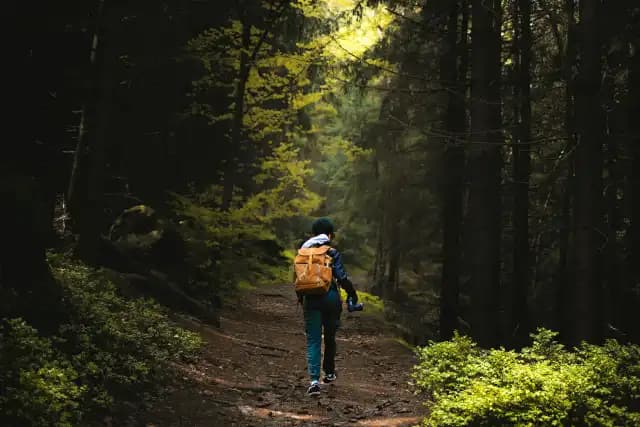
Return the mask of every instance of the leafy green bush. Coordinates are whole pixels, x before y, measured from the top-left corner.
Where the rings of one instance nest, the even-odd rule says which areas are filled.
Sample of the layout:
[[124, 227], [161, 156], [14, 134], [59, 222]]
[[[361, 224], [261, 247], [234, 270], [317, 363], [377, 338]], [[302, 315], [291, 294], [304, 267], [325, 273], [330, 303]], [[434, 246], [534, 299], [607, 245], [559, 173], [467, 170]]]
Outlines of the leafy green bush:
[[142, 299], [127, 300], [117, 294], [115, 286], [101, 275], [86, 267], [75, 264], [60, 264], [53, 272], [63, 285], [72, 310], [70, 323], [62, 326], [60, 332], [60, 345], [71, 357], [71, 361], [78, 371], [80, 383], [90, 385], [86, 403], [90, 408], [105, 408], [110, 406], [115, 398], [129, 398], [139, 390], [154, 382], [170, 361], [193, 356], [201, 344], [200, 336], [173, 326], [158, 305], [151, 301]]
[[423, 423], [427, 426], [499, 426], [503, 425], [526, 426], [563, 426], [568, 425], [613, 426], [640, 425], [640, 346], [622, 345], [612, 339], [601, 346], [585, 344], [570, 352], [556, 341], [556, 333], [542, 329], [533, 336], [533, 345], [519, 353], [502, 349], [482, 350], [469, 338], [457, 335], [450, 341], [430, 344], [417, 350], [419, 362], [414, 369], [413, 378], [418, 388], [430, 394], [432, 399], [426, 404], [431, 408], [430, 415]]
[[28, 325], [21, 319], [9, 319], [0, 324], [0, 423], [4, 425], [24, 425], [26, 421], [31, 426], [70, 426], [77, 422], [80, 414], [79, 409], [81, 397], [86, 391], [86, 387], [77, 383], [78, 374], [69, 361], [54, 349], [50, 340], [39, 336], [37, 331]]
[[[363, 313], [366, 315], [383, 315], [385, 307], [385, 302], [379, 297], [358, 289], [357, 292], [359, 301], [365, 305], [365, 310]], [[344, 289], [340, 289], [342, 301], [347, 301], [347, 294], [345, 290]]]
[[64, 289], [69, 321], [61, 326], [57, 334], [48, 338], [40, 336], [39, 332], [20, 319], [5, 319], [0, 326], [0, 425], [61, 426], [78, 425], [86, 416], [110, 409], [115, 402], [129, 400], [137, 401], [156, 384], [171, 362], [194, 356], [201, 345], [200, 336], [174, 326], [155, 303], [145, 300], [128, 300], [117, 294], [115, 287], [98, 272], [59, 257], [52, 257], [54, 275]]
[[178, 229], [187, 245], [188, 253], [188, 264], [196, 268], [191, 274], [194, 283], [188, 284], [197, 294], [205, 295], [208, 287], [217, 286], [214, 293], [223, 296], [234, 291], [238, 283], [281, 282], [291, 280], [290, 265], [282, 251], [280, 240], [287, 222], [308, 215], [319, 206], [322, 198], [308, 189], [305, 182], [312, 173], [308, 160], [300, 160], [299, 149], [289, 144], [283, 144], [273, 149], [272, 154], [261, 161], [260, 172], [253, 178], [258, 191], [244, 197], [237, 195], [228, 209], [222, 208], [222, 188], [214, 185], [201, 192], [196, 191], [187, 196], [175, 194], [173, 203], [175, 212], [178, 217]]

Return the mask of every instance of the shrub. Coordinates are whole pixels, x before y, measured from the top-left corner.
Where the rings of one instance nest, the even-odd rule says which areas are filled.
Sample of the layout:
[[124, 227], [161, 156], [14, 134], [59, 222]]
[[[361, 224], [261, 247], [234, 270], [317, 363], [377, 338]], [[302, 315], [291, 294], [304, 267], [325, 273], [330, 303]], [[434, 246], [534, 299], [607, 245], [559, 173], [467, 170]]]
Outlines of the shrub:
[[3, 322], [0, 328], [0, 409], [0, 424], [6, 425], [57, 426], [71, 426], [79, 420], [80, 414], [79, 405], [86, 388], [77, 384], [78, 373], [64, 356], [55, 351], [50, 340], [39, 336], [36, 330], [29, 326], [21, 319], [11, 319]]
[[310, 214], [320, 205], [321, 197], [308, 189], [305, 183], [312, 173], [309, 162], [300, 158], [298, 148], [288, 144], [283, 144], [273, 150], [272, 154], [261, 161], [259, 172], [254, 178], [257, 191], [245, 197], [235, 197], [229, 209], [222, 207], [222, 187], [212, 186], [201, 192], [194, 191], [189, 196], [173, 194], [174, 210], [178, 218], [178, 230], [186, 243], [188, 254], [188, 264], [195, 267], [189, 286], [198, 294], [206, 294], [207, 287], [218, 286], [210, 292], [224, 297], [234, 293], [237, 284], [244, 282], [249, 284], [288, 281], [292, 278], [280, 243], [288, 222]]
[[201, 344], [200, 336], [172, 325], [157, 303], [145, 299], [127, 300], [117, 294], [115, 286], [100, 274], [79, 264], [59, 264], [54, 273], [63, 285], [71, 310], [71, 322], [62, 326], [60, 332], [60, 344], [71, 357], [71, 362], [78, 372], [80, 383], [88, 386], [86, 405], [92, 408], [108, 408], [115, 398], [131, 398], [156, 381], [159, 374], [165, 372], [166, 365], [171, 361], [193, 356]]
[[194, 357], [201, 344], [200, 336], [174, 326], [156, 303], [146, 300], [127, 300], [118, 294], [114, 285], [99, 272], [60, 257], [53, 256], [52, 261], [54, 275], [64, 289], [66, 306], [69, 321], [61, 326], [57, 334], [48, 338], [40, 336], [39, 332], [20, 319], [4, 320], [0, 327], [0, 425], [61, 426], [77, 425], [88, 416], [112, 408], [113, 403], [127, 400], [138, 401], [158, 383], [173, 361]]
[[622, 345], [612, 340], [601, 346], [585, 344], [573, 351], [568, 351], [556, 341], [557, 334], [547, 330], [540, 330], [533, 336], [533, 345], [519, 353], [502, 349], [481, 350], [468, 338], [457, 335], [450, 341], [430, 344], [417, 350], [419, 362], [412, 375], [418, 388], [431, 394], [432, 399], [427, 404], [432, 411], [423, 424], [429, 426], [532, 426], [537, 425], [554, 426], [575, 425], [608, 426], [640, 425], [640, 346]]
[[[380, 315], [384, 313], [385, 308], [384, 301], [379, 297], [358, 289], [357, 292], [359, 301], [365, 305], [365, 310], [363, 313], [367, 315]], [[347, 301], [347, 293], [344, 289], [340, 289], [342, 301]]]

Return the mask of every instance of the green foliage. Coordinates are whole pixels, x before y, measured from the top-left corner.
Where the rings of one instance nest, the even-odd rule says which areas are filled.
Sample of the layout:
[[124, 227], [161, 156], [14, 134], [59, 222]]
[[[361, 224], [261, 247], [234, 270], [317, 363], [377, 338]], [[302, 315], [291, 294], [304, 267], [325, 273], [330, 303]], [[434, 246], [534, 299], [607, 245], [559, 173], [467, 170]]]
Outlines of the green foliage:
[[[250, 27], [251, 36], [247, 46], [243, 46], [242, 35], [245, 23], [237, 20], [230, 21], [225, 27], [209, 29], [190, 41], [187, 48], [192, 57], [202, 64], [205, 74], [193, 83], [195, 97], [191, 109], [192, 114], [206, 117], [211, 124], [231, 121], [233, 117], [234, 99], [240, 77], [240, 63], [241, 53], [247, 54], [252, 60], [248, 66], [245, 89], [242, 95], [246, 108], [242, 121], [243, 131], [255, 143], [278, 140], [284, 131], [296, 125], [298, 112], [306, 106], [315, 102], [322, 96], [322, 91], [313, 92], [310, 87], [311, 83], [308, 77], [309, 68], [314, 62], [312, 50], [286, 49], [274, 42], [279, 26], [283, 24], [273, 16], [265, 29]], [[213, 90], [224, 91], [230, 98], [227, 107], [216, 112], [207, 96]], [[271, 16], [269, 12], [261, 5], [264, 14]]]
[[276, 281], [281, 282], [290, 280], [289, 264], [286, 253], [282, 252], [279, 242], [286, 222], [309, 214], [319, 206], [321, 198], [306, 187], [306, 180], [312, 172], [308, 161], [300, 159], [299, 150], [288, 144], [283, 144], [274, 149], [273, 154], [262, 161], [260, 171], [254, 179], [259, 190], [244, 200], [236, 199], [231, 209], [223, 210], [220, 206], [220, 189], [214, 186], [207, 191], [189, 196], [175, 195], [175, 209], [180, 219], [180, 229], [189, 247], [190, 263], [199, 266], [206, 283], [218, 283], [218, 291], [223, 294], [234, 289], [236, 284], [243, 282], [251, 283]]
[[21, 319], [4, 320], [0, 328], [0, 411], [0, 421], [3, 425], [64, 426], [74, 425], [79, 420], [81, 396], [86, 392], [86, 387], [78, 384], [78, 374], [68, 359], [55, 350], [50, 340], [39, 336], [38, 332]]
[[[358, 297], [359, 301], [365, 305], [365, 310], [363, 313], [367, 315], [378, 315], [384, 313], [384, 301], [380, 298], [376, 296], [361, 290], [358, 290]], [[342, 288], [341, 291], [342, 300], [346, 302], [347, 294]]]
[[129, 397], [138, 392], [131, 387], [141, 388], [152, 385], [170, 361], [193, 356], [201, 344], [200, 336], [171, 325], [158, 305], [151, 301], [142, 299], [127, 300], [117, 294], [115, 286], [98, 273], [80, 265], [64, 263], [58, 265], [54, 271], [57, 278], [64, 286], [67, 298], [72, 308], [71, 322], [61, 327], [60, 333], [61, 347], [72, 353], [71, 362], [78, 371], [81, 383], [90, 385], [91, 393], [86, 396], [89, 407], [102, 408], [110, 407], [114, 398]]
[[[377, 209], [373, 204], [377, 192], [371, 189], [372, 168], [369, 151], [358, 146], [355, 140], [362, 137], [362, 124], [378, 118], [381, 96], [377, 93], [361, 98], [353, 91], [343, 97], [339, 92], [353, 65], [382, 39], [394, 16], [381, 5], [365, 5], [347, 0], [313, 2], [297, 0], [278, 6], [258, 1], [245, 15], [231, 20], [222, 26], [204, 31], [188, 43], [187, 51], [203, 68], [203, 75], [194, 82], [192, 114], [207, 118], [211, 125], [223, 129], [219, 153], [222, 158], [237, 165], [240, 174], [250, 174], [259, 169], [254, 178], [259, 190], [246, 182], [230, 181], [242, 188], [244, 200], [237, 195], [233, 209], [220, 211], [220, 186], [185, 197], [177, 197], [176, 210], [184, 221], [183, 233], [192, 246], [190, 262], [201, 267], [202, 283], [218, 283], [218, 293], [231, 289], [233, 283], [275, 280], [289, 272], [266, 272], [255, 245], [247, 246], [247, 240], [277, 240], [287, 246], [300, 237], [300, 218], [312, 213], [321, 206], [321, 196], [330, 202], [322, 205], [323, 212], [328, 212], [341, 224], [340, 243], [347, 262], [373, 260], [370, 240], [372, 227], [361, 219]], [[230, 131], [236, 105], [241, 96], [243, 101], [241, 148], [221, 143], [235, 134]], [[250, 58], [245, 71], [241, 70], [242, 53]], [[367, 250], [366, 256], [351, 257], [351, 247], [359, 254]], [[298, 147], [303, 147], [305, 161], [299, 160]], [[255, 158], [264, 159], [258, 164], [251, 164]], [[256, 156], [243, 156], [244, 150]], [[305, 30], [290, 32], [299, 26]], [[308, 168], [311, 161], [318, 167]]]
[[604, 426], [637, 425], [640, 421], [640, 347], [633, 345], [622, 345], [612, 339], [601, 346], [585, 344], [573, 351], [568, 351], [555, 340], [557, 334], [541, 328], [533, 337], [533, 345], [519, 353], [502, 349], [481, 350], [469, 338], [457, 335], [450, 341], [430, 344], [417, 350], [419, 362], [414, 369], [413, 377], [418, 388], [431, 394], [432, 400], [427, 403], [431, 410], [430, 416], [423, 421], [425, 426], [488, 426], [509, 425], [522, 426], [545, 425], [554, 426], [575, 425]]
[[375, 229], [371, 223], [372, 217], [379, 215], [377, 203], [378, 187], [370, 185], [375, 180], [371, 150], [365, 149], [358, 145], [362, 137], [362, 125], [376, 117], [381, 98], [376, 94], [363, 96], [356, 91], [349, 91], [341, 96], [333, 98], [329, 101], [319, 103], [309, 110], [313, 127], [306, 135], [306, 144], [314, 161], [314, 174], [310, 186], [325, 198], [323, 205], [323, 213], [329, 214], [338, 226], [337, 241], [346, 262], [352, 266], [356, 265], [365, 270], [370, 270], [374, 256], [370, 247], [375, 238]]
[[265, 159], [262, 163], [261, 171], [255, 178], [256, 183], [263, 186], [267, 184], [266, 188], [248, 198], [242, 206], [232, 212], [233, 220], [237, 223], [253, 223], [262, 225], [259, 229], [264, 230], [264, 225], [273, 224], [275, 221], [308, 214], [318, 207], [321, 200], [319, 196], [308, 189], [305, 181], [312, 173], [309, 161], [300, 159], [299, 150], [288, 144], [282, 144], [275, 149], [273, 154]]
[[143, 300], [128, 300], [118, 295], [114, 286], [101, 273], [71, 262], [60, 256], [51, 256], [53, 273], [64, 289], [69, 321], [61, 326], [57, 334], [48, 338], [40, 336], [39, 332], [20, 319], [5, 319], [0, 327], [0, 422], [4, 425], [65, 426], [77, 425], [82, 420], [94, 413], [111, 408], [114, 403], [125, 400], [139, 401], [144, 393], [151, 390], [168, 370], [170, 362], [193, 357], [201, 345], [200, 337], [173, 325], [154, 302]]
[[[193, 83], [195, 102], [191, 105], [192, 113], [207, 117], [212, 124], [232, 120], [233, 101], [229, 102], [227, 108], [215, 112], [206, 96], [201, 102], [198, 94], [209, 94], [213, 89], [223, 90], [231, 97], [236, 96], [237, 84], [240, 78], [240, 59], [243, 52], [251, 58], [243, 98], [247, 107], [243, 119], [243, 129], [253, 142], [277, 140], [285, 130], [285, 141], [290, 140], [291, 129], [297, 125], [299, 112], [319, 101], [336, 86], [337, 80], [328, 76], [325, 83], [313, 79], [319, 68], [344, 78], [344, 66], [354, 62], [381, 39], [384, 29], [393, 21], [393, 16], [381, 5], [370, 7], [351, 2], [293, 0], [286, 6], [298, 12], [296, 18], [286, 17], [286, 13], [276, 13], [272, 4], [258, 2], [255, 8], [257, 16], [269, 17], [262, 22], [263, 29], [251, 25], [248, 45], [243, 45], [242, 35], [244, 26], [249, 24], [240, 20], [231, 20], [224, 27], [208, 29], [190, 41], [186, 51], [204, 67], [204, 75]], [[291, 23], [286, 20], [305, 19], [306, 34], [297, 34], [300, 40], [280, 40], [281, 35]], [[351, 16], [351, 10], [357, 7], [361, 9], [361, 19], [356, 21]]]

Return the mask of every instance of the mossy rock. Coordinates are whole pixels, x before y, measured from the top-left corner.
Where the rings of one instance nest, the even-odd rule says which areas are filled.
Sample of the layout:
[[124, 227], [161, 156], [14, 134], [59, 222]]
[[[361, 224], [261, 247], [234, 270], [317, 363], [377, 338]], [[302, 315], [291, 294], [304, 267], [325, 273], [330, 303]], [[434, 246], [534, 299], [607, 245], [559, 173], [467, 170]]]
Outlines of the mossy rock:
[[172, 280], [184, 281], [187, 267], [185, 264], [187, 256], [184, 240], [171, 222], [160, 217], [153, 208], [145, 205], [138, 205], [125, 210], [116, 220], [110, 230], [109, 239], [112, 243], [124, 257], [147, 266], [162, 271], [170, 276]]
[[131, 234], [138, 235], [145, 235], [154, 232], [159, 228], [160, 222], [155, 210], [149, 206], [143, 205], [137, 205], [125, 210], [114, 222], [110, 229], [109, 236], [110, 240], [115, 241], [119, 240]]

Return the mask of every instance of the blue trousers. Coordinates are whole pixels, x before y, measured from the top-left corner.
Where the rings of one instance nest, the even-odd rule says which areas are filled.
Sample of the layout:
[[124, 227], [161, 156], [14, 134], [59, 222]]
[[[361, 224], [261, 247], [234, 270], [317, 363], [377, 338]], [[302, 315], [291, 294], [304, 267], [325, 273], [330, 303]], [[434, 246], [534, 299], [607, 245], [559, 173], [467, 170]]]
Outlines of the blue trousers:
[[307, 360], [308, 370], [311, 381], [318, 381], [320, 377], [321, 345], [323, 332], [325, 346], [324, 357], [322, 367], [325, 373], [335, 373], [335, 366], [336, 344], [335, 338], [341, 312], [341, 304], [339, 292], [335, 288], [331, 288], [325, 295], [311, 298], [305, 298], [304, 311], [304, 316], [307, 345]]

